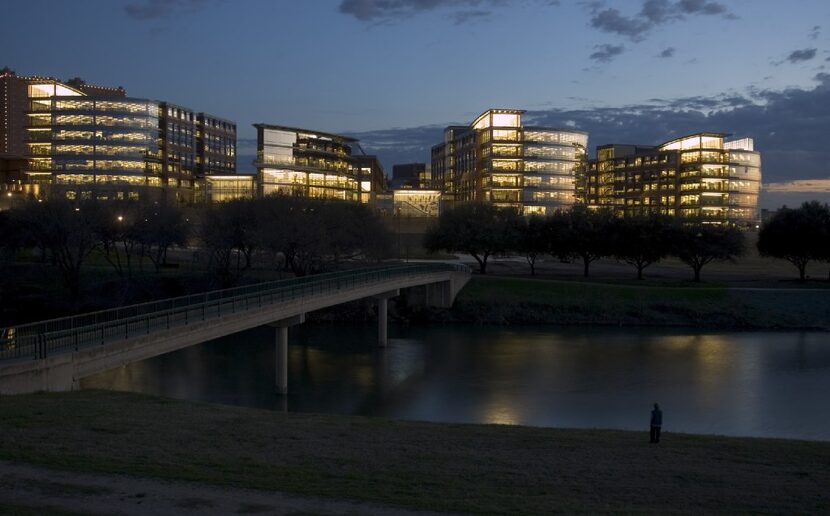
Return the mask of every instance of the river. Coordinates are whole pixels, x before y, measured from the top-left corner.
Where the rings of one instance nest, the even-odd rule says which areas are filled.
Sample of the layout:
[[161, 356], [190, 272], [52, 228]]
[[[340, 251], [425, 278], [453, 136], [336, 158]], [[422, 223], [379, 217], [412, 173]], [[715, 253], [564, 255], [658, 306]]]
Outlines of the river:
[[82, 387], [124, 390], [184, 399], [310, 413], [351, 414], [429, 421], [646, 430], [652, 402], [660, 402], [664, 412], [664, 431], [694, 433], [830, 440], [830, 335], [817, 332], [702, 332], [698, 330], [647, 330], [626, 328], [496, 327], [449, 327], [413, 328], [390, 326], [389, 348], [377, 349], [375, 327], [307, 324], [290, 330], [288, 396], [277, 396], [274, 387], [274, 328], [259, 328], [123, 367], [83, 380]]

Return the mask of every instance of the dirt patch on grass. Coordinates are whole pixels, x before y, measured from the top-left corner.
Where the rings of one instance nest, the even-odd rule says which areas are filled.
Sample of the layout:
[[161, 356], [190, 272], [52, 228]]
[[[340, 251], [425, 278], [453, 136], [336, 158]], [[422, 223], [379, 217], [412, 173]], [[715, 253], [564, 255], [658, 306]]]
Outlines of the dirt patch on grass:
[[279, 514], [283, 515], [306, 514], [377, 514], [408, 515], [410, 511], [373, 504], [291, 496], [282, 493], [266, 492], [156, 479], [140, 478], [119, 474], [95, 474], [61, 471], [25, 464], [0, 461], [0, 514], [29, 515], [55, 514], [62, 515], [94, 514], [155, 515], [172, 515]]

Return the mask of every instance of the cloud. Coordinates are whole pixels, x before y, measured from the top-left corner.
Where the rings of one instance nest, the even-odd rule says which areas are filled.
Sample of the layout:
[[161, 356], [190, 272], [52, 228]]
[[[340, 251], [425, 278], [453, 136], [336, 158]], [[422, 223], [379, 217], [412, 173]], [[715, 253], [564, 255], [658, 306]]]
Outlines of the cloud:
[[804, 179], [791, 181], [775, 182], [764, 182], [762, 186], [761, 206], [767, 208], [777, 208], [781, 206], [798, 206], [804, 202], [815, 200], [830, 203], [830, 179], [816, 178], [814, 179]]
[[720, 15], [724, 15], [728, 14], [728, 10], [724, 5], [714, 1], [698, 0], [680, 0], [678, 3], [678, 7], [681, 12], [687, 14]]
[[[826, 135], [830, 133], [830, 74], [819, 74], [815, 79], [819, 82], [814, 89], [752, 90], [744, 94], [729, 93], [712, 97], [693, 97], [669, 99], [651, 99], [644, 103], [626, 106], [573, 109], [548, 109], [530, 110], [524, 116], [524, 124], [557, 127], [574, 127], [589, 132], [591, 152], [599, 145], [611, 143], [657, 144], [682, 135], [703, 131], [715, 131], [733, 134], [736, 138], [751, 137], [755, 139], [755, 149], [761, 151], [765, 184], [819, 178], [830, 179], [830, 149], [826, 144]], [[367, 132], [351, 135], [360, 139], [367, 152], [378, 154], [388, 170], [393, 163], [430, 161], [430, 147], [442, 141], [443, 125]]]
[[674, 56], [676, 49], [673, 47], [669, 47], [661, 51], [657, 56], [657, 57], [664, 58], [670, 58]]
[[816, 56], [817, 52], [817, 48], [811, 48], [809, 49], [804, 49], [792, 51], [786, 58], [786, 60], [794, 64], [800, 62], [812, 60]]
[[623, 53], [626, 48], [622, 45], [617, 46], [608, 44], [594, 45], [595, 50], [589, 57], [589, 58], [598, 62], [606, 63], [611, 61], [615, 58]]
[[808, 34], [808, 38], [811, 40], [815, 40], [818, 39], [819, 35], [820, 35], [821, 27], [817, 25], [812, 27]]
[[770, 192], [785, 193], [793, 193], [816, 192], [830, 193], [830, 179], [807, 179], [803, 180], [797, 180], [784, 182], [766, 183], [764, 187], [766, 191]]
[[662, 100], [654, 98], [650, 103], [614, 108], [528, 112], [525, 116], [533, 119], [533, 123], [539, 125], [562, 126], [568, 120], [577, 121], [577, 127], [590, 132], [591, 146], [608, 143], [631, 143], [654, 144], [682, 135], [703, 131], [717, 131], [755, 139], [755, 146], [762, 154], [765, 181], [771, 182], [822, 177], [830, 178], [830, 170], [826, 165], [830, 160], [830, 151], [825, 144], [826, 134], [830, 134], [830, 74], [819, 74], [819, 84], [813, 89], [762, 90], [739, 94], [732, 93], [711, 97], [694, 97]]
[[662, 23], [668, 21], [672, 18], [670, 5], [668, 0], [644, 0], [640, 14], [653, 24]]
[[158, 20], [168, 18], [180, 12], [192, 12], [201, 9], [207, 2], [207, 0], [137, 0], [126, 4], [124, 8], [127, 15], [137, 20]]
[[600, 31], [625, 37], [637, 42], [642, 41], [653, 28], [660, 25], [676, 21], [684, 20], [691, 16], [706, 16], [719, 15], [728, 19], [734, 19], [738, 17], [729, 12], [725, 6], [719, 2], [703, 0], [680, 0], [673, 2], [666, 0], [644, 0], [640, 11], [632, 16], [626, 16], [619, 10], [612, 7], [606, 8], [602, 2], [596, 1], [587, 4], [591, 14], [589, 25]]
[[469, 22], [471, 22], [489, 17], [492, 13], [490, 11], [478, 10], [470, 10], [466, 11], [460, 11], [453, 13], [452, 17], [456, 25], [460, 25]]
[[[358, 20], [365, 22], [388, 22], [413, 16], [424, 12], [443, 9], [452, 11], [450, 17], [456, 25], [488, 17], [492, 12], [492, 8], [505, 6], [509, 4], [511, 0], [341, 0], [338, 10], [342, 13], [352, 16]], [[559, 5], [559, 0], [512, 0], [512, 3], [531, 3], [553, 6]]]
[[[445, 124], [408, 128], [399, 128], [353, 133], [348, 135], [359, 139], [361, 146], [367, 153], [378, 155], [387, 171], [391, 171], [393, 164], [419, 162], [429, 162], [431, 146], [443, 141], [443, 132]], [[459, 123], [464, 126], [464, 121]]]
[[594, 28], [604, 32], [620, 35], [628, 37], [634, 41], [639, 41], [643, 39], [644, 33], [651, 29], [652, 23], [645, 20], [623, 16], [620, 11], [614, 8], [609, 8], [597, 12], [593, 15], [590, 21], [590, 25]]

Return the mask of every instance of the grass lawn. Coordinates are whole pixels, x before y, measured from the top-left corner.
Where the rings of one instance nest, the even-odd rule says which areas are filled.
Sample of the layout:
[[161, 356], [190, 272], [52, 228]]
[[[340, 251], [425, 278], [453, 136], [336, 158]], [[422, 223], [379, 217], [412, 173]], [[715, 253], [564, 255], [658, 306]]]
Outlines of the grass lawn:
[[646, 432], [553, 429], [487, 425], [456, 425], [393, 421], [373, 418], [284, 414], [260, 410], [195, 403], [132, 394], [97, 391], [0, 397], [0, 458], [61, 469], [134, 475], [382, 503], [418, 509], [496, 514], [538, 514], [554, 512], [807, 513], [830, 512], [830, 443], [665, 434], [663, 444], [648, 445]]
[[452, 313], [456, 320], [464, 322], [514, 324], [586, 324], [665, 325], [730, 328], [809, 328], [826, 329], [830, 323], [830, 291], [823, 289], [809, 290], [761, 289], [752, 290], [728, 288], [718, 285], [684, 286], [669, 286], [654, 284], [622, 285], [555, 280], [506, 277], [474, 276], [458, 297]]

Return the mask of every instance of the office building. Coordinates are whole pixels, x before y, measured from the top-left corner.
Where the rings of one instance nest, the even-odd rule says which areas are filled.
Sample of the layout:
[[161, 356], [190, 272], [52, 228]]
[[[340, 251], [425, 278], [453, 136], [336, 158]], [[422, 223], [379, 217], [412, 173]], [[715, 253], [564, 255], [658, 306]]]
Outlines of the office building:
[[423, 163], [410, 163], [406, 164], [393, 164], [392, 187], [398, 189], [429, 189], [433, 187], [431, 171], [430, 165]]
[[434, 218], [439, 216], [441, 205], [441, 193], [439, 190], [417, 189], [396, 189], [392, 191], [392, 214], [397, 217], [410, 218]]
[[256, 193], [256, 179], [254, 175], [240, 173], [224, 175], [214, 174], [198, 177], [195, 184], [194, 202], [199, 203], [207, 203], [224, 202], [239, 199], [251, 199], [255, 197]]
[[83, 93], [84, 95], [92, 97], [111, 98], [123, 98], [127, 96], [126, 90], [122, 86], [112, 87], [99, 85], [89, 84], [84, 80], [78, 77], [66, 80], [65, 84], [70, 87]]
[[195, 182], [198, 178], [213, 174], [227, 175], [235, 173], [236, 157], [236, 126], [231, 122], [168, 103], [127, 97], [125, 89], [91, 85], [78, 78], [63, 83], [53, 78], [16, 76], [11, 70], [4, 70], [0, 76], [3, 98], [0, 125], [4, 154], [22, 157], [27, 161], [18, 185], [4, 180], [8, 188], [22, 189], [35, 196], [51, 194], [70, 198], [137, 199], [148, 196], [182, 202], [192, 202]]
[[255, 162], [259, 192], [261, 196], [279, 194], [318, 198], [328, 198], [356, 202], [370, 203], [375, 195], [385, 187], [385, 177], [377, 157], [364, 155], [356, 139], [339, 135], [318, 131], [267, 124], [254, 124], [257, 130], [257, 158]]
[[27, 183], [39, 185], [41, 190], [69, 198], [138, 199], [148, 194], [148, 189], [167, 185], [167, 178], [162, 169], [162, 158], [159, 146], [159, 113], [157, 104], [148, 100], [124, 98], [103, 99], [86, 97], [79, 92], [58, 91], [60, 87], [52, 84], [32, 83], [30, 87], [31, 108], [27, 142], [29, 163], [27, 174]]
[[387, 191], [389, 187], [384, 170], [377, 156], [373, 155], [358, 154], [351, 157], [352, 166], [359, 181], [360, 195], [360, 202], [364, 204], [375, 204], [378, 193]]
[[204, 177], [214, 175], [222, 175], [235, 174], [237, 170], [236, 152], [237, 134], [237, 128], [234, 122], [203, 113], [197, 113], [196, 118], [196, 139], [197, 151], [196, 172], [199, 177]]
[[558, 210], [570, 208], [575, 203], [575, 181], [577, 173], [585, 165], [588, 134], [583, 131], [545, 127], [526, 126], [521, 122], [524, 111], [511, 109], [490, 109], [479, 116], [468, 126], [451, 126], [444, 129], [444, 142], [432, 147], [432, 182], [443, 194], [447, 204], [471, 201], [491, 202], [499, 206], [515, 208], [525, 215], [553, 213]]
[[725, 141], [726, 134], [703, 132], [674, 139], [656, 146], [608, 144], [597, 147], [597, 158], [590, 161], [585, 173], [577, 181], [577, 194], [581, 201], [593, 207], [606, 207], [613, 210], [618, 216], [634, 216], [654, 213], [667, 215], [686, 220], [701, 220], [706, 223], [727, 223], [742, 226], [754, 226], [759, 222], [758, 201], [761, 178], [761, 159], [751, 138]]
[[[24, 175], [28, 161], [22, 156], [0, 153], [0, 197], [2, 197], [6, 207], [8, 207], [12, 197], [21, 198], [27, 198], [34, 194], [31, 188], [24, 183]], [[5, 209], [0, 206], [0, 210]]]

